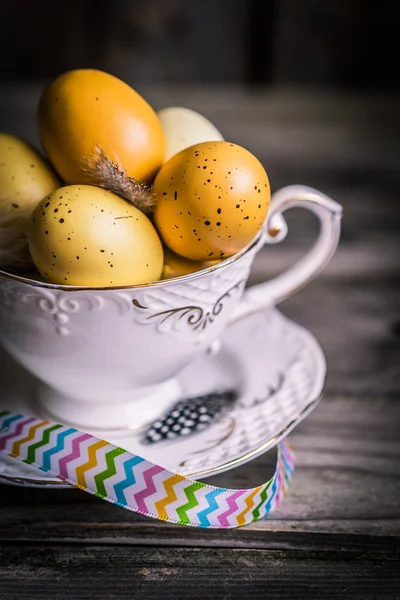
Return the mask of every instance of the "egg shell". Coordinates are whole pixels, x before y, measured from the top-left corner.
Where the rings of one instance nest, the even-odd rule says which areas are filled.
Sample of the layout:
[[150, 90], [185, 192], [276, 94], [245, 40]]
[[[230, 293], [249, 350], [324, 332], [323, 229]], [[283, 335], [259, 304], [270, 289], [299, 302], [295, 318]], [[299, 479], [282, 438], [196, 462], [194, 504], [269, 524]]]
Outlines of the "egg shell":
[[171, 158], [160, 170], [155, 180], [153, 188], [156, 199], [154, 222], [165, 244], [174, 252], [189, 259], [202, 261], [226, 258], [238, 252], [249, 244], [262, 227], [267, 213], [270, 201], [270, 187], [268, 177], [261, 163], [250, 152], [239, 146], [228, 142], [221, 141], [198, 144], [185, 149]]
[[160, 278], [163, 266], [163, 250], [158, 234], [150, 221], [143, 213], [115, 194], [94, 186], [74, 185], [60, 188], [42, 200], [36, 208], [32, 216], [29, 231], [29, 248], [36, 266], [43, 277], [49, 282], [75, 286], [107, 286], [130, 285], [155, 281]]
[[185, 258], [174, 253], [166, 247], [164, 249], [164, 265], [161, 279], [168, 279], [182, 276], [194, 273], [206, 269], [219, 263], [221, 260], [207, 261], [195, 261]]
[[222, 141], [223, 137], [216, 127], [210, 121], [200, 114], [190, 109], [181, 107], [169, 107], [159, 111], [158, 116], [164, 131], [166, 142], [166, 149], [165, 162], [174, 155], [184, 149], [195, 144], [208, 141]]
[[159, 120], [154, 110], [140, 95], [127, 84], [108, 73], [91, 69], [81, 69], [68, 72], [56, 78], [44, 92], [40, 100], [38, 111], [38, 128], [43, 147], [54, 166], [65, 182], [70, 184], [94, 182], [93, 175], [87, 168], [87, 163], [93, 160], [97, 148], [101, 148], [112, 162], [125, 170], [128, 176], [144, 182], [151, 182], [163, 162], [165, 153], [165, 137]]
[[46, 195], [61, 185], [51, 167], [37, 151], [24, 141], [13, 135], [7, 134], [0, 134], [0, 265], [7, 268], [22, 267], [30, 264], [30, 258], [28, 250], [26, 230], [29, 219], [37, 203]]

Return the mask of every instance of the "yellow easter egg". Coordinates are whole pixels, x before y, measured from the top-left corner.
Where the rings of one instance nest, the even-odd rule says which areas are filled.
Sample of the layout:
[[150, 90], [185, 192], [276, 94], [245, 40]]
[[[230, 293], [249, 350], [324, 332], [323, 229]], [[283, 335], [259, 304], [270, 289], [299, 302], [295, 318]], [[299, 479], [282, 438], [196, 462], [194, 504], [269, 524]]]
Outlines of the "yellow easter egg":
[[166, 247], [164, 249], [164, 264], [161, 279], [168, 279], [182, 276], [194, 273], [206, 269], [219, 263], [219, 260], [211, 261], [196, 261], [188, 259], [174, 253]]
[[255, 156], [240, 146], [224, 141], [198, 143], [173, 156], [160, 170], [155, 180], [153, 188], [156, 200], [154, 222], [164, 242], [173, 252], [190, 259], [199, 261], [221, 259], [234, 255], [250, 243], [263, 226], [270, 202], [270, 187], [268, 177], [262, 165]]
[[116, 286], [138, 284], [159, 280], [163, 267], [163, 250], [158, 234], [150, 221], [143, 213], [120, 197], [103, 189], [85, 185], [73, 185], [60, 188], [43, 199], [37, 206], [33, 213], [29, 229], [29, 248], [36, 267], [44, 278], [49, 282], [75, 286]]
[[101, 173], [91, 172], [90, 167], [99, 147], [104, 152], [108, 159], [128, 176], [144, 182], [151, 182], [163, 162], [165, 153], [165, 140], [163, 131], [157, 115], [151, 107], [137, 92], [124, 82], [106, 72], [90, 69], [71, 70], [57, 77], [43, 93], [38, 107], [38, 126], [41, 140], [46, 153], [57, 171], [66, 183], [101, 183]]
[[24, 141], [13, 135], [7, 134], [0, 134], [0, 266], [7, 268], [22, 267], [29, 266], [30, 260], [28, 249], [26, 230], [29, 219], [37, 203], [46, 195], [60, 186], [60, 182], [49, 165], [39, 153]]

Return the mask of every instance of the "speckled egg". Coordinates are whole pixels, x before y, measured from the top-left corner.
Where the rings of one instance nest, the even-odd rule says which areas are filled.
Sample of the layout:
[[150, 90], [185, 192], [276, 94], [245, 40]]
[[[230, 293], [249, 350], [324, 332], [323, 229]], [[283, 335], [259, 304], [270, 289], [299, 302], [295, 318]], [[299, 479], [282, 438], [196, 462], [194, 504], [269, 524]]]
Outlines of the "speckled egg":
[[184, 149], [195, 144], [207, 141], [219, 141], [223, 140], [222, 135], [212, 123], [202, 115], [190, 109], [182, 107], [169, 107], [161, 110], [157, 113], [165, 135], [166, 143], [166, 151], [165, 162], [174, 155]]
[[224, 141], [200, 143], [190, 147], [173, 156], [160, 170], [155, 180], [153, 188], [156, 198], [154, 221], [165, 244], [174, 252], [189, 259], [202, 261], [226, 258], [238, 252], [251, 242], [263, 225], [270, 202], [270, 187], [268, 177], [263, 167], [256, 157], [240, 146]]
[[30, 252], [37, 268], [43, 277], [49, 282], [75, 286], [108, 286], [129, 285], [150, 282], [160, 279], [163, 266], [163, 250], [158, 234], [149, 219], [140, 211], [118, 196], [101, 188], [84, 185], [73, 185], [60, 188], [43, 199], [33, 212], [28, 234]]
[[58, 179], [50, 166], [38, 152], [24, 141], [13, 135], [7, 134], [0, 134], [0, 266], [6, 268], [25, 268], [31, 264], [28, 248], [26, 230], [29, 219], [37, 203], [46, 195], [61, 185]]

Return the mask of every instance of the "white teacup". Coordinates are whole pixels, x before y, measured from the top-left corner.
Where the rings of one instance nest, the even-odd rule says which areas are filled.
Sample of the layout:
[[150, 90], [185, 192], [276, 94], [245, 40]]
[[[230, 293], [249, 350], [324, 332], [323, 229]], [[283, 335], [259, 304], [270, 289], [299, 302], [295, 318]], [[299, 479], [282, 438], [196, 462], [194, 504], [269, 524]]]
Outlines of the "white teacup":
[[[139, 427], [157, 417], [164, 408], [180, 395], [176, 376], [195, 356], [211, 347], [229, 322], [270, 306], [289, 296], [313, 278], [331, 259], [337, 246], [340, 233], [341, 206], [316, 190], [302, 186], [289, 186], [274, 194], [264, 229], [248, 247], [236, 255], [206, 270], [174, 279], [143, 285], [107, 288], [79, 288], [43, 283], [0, 271], [0, 340], [9, 353], [41, 382], [37, 394], [41, 413], [59, 421], [90, 429], [115, 430]], [[304, 207], [319, 216], [321, 228], [317, 242], [307, 255], [288, 271], [272, 280], [244, 291], [254, 257], [265, 243], [277, 243], [285, 237], [287, 229], [282, 213], [291, 207]]]

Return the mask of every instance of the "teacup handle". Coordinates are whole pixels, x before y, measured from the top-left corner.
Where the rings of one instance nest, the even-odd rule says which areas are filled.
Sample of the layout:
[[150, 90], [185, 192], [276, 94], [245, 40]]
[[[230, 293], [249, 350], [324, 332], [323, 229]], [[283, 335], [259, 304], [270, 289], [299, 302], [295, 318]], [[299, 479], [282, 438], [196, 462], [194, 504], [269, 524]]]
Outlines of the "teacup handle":
[[280, 302], [303, 287], [311, 280], [328, 264], [335, 252], [339, 241], [342, 206], [324, 194], [310, 187], [299, 185], [291, 185], [283, 188], [273, 195], [263, 234], [260, 239], [260, 244], [274, 244], [282, 241], [286, 236], [288, 228], [282, 213], [291, 208], [299, 207], [311, 210], [320, 220], [320, 231], [316, 242], [306, 255], [286, 271], [270, 281], [250, 287], [245, 293], [241, 302], [232, 316], [232, 321], [243, 317]]

